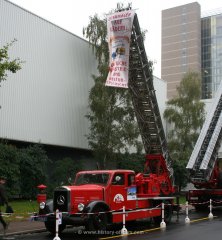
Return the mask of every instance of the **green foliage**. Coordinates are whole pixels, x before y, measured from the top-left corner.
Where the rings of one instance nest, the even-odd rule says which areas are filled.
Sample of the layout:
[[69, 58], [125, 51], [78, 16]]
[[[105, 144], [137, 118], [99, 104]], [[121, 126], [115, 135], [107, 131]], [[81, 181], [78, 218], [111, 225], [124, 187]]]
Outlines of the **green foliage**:
[[9, 196], [9, 197], [14, 195], [18, 193], [20, 190], [20, 186], [19, 182], [20, 178], [19, 179], [20, 174], [19, 161], [17, 149], [14, 146], [1, 143], [0, 144], [0, 175], [2, 175], [6, 177], [7, 179], [7, 192]]
[[102, 19], [99, 18], [97, 14], [96, 14], [92, 17], [91, 15], [89, 18], [90, 22], [88, 26], [87, 27], [83, 29], [83, 34], [89, 41], [93, 50], [95, 53], [96, 58], [98, 61], [98, 68], [100, 72], [100, 73], [104, 72], [104, 68], [105, 66], [108, 70], [108, 63], [109, 55], [107, 37], [107, 23], [106, 18]]
[[137, 173], [139, 172], [143, 172], [144, 168], [145, 159], [144, 154], [134, 154], [124, 153], [126, 154], [119, 155], [117, 161], [117, 169], [126, 169], [133, 170]]
[[46, 164], [49, 160], [45, 152], [41, 146], [36, 144], [37, 145], [30, 146], [26, 148], [19, 149], [14, 146], [2, 143], [0, 143], [0, 175], [6, 176], [7, 180], [6, 189], [7, 187], [7, 193], [9, 198], [14, 197], [21, 197], [25, 198], [30, 199], [36, 198], [37, 190], [37, 185], [46, 182]]
[[89, 98], [89, 105], [90, 111], [86, 116], [89, 120], [91, 124], [90, 129], [90, 133], [87, 137], [91, 148], [95, 154], [96, 159], [100, 162], [101, 168], [106, 168], [106, 161], [112, 161], [116, 153], [128, 152], [130, 147], [134, 146], [138, 153], [142, 148], [141, 142], [138, 140], [139, 132], [134, 113], [129, 92], [128, 90], [109, 87], [105, 87], [105, 83], [108, 73], [108, 67], [109, 55], [107, 37], [107, 25], [106, 18], [101, 19], [100, 20], [96, 14], [94, 17], [90, 17], [90, 22], [86, 28], [84, 28], [84, 35], [89, 41], [95, 53], [96, 58], [98, 62], [98, 68], [99, 76], [93, 76], [94, 81], [94, 85], [90, 91]]
[[23, 149], [22, 148], [19, 152], [20, 164], [20, 174], [21, 178], [20, 181], [21, 187], [21, 191], [20, 193], [24, 199], [25, 198], [32, 199], [36, 197], [37, 191], [37, 187], [39, 184], [46, 183], [47, 180], [46, 175], [46, 167], [47, 163], [49, 160], [44, 150], [40, 145], [36, 144]]
[[204, 103], [200, 101], [201, 96], [200, 79], [197, 73], [189, 72], [183, 78], [177, 90], [179, 96], [172, 99], [167, 102], [167, 108], [164, 113], [164, 117], [171, 125], [168, 135], [168, 144], [170, 153], [173, 160], [173, 166], [175, 170], [175, 182], [180, 188], [186, 185], [187, 181], [187, 173], [185, 168], [193, 149], [199, 134], [200, 129], [204, 121]]
[[15, 60], [10, 60], [8, 50], [9, 52], [9, 49], [13, 44], [16, 40], [13, 40], [13, 41], [7, 44], [0, 49], [0, 82], [4, 80], [6, 80], [7, 76], [7, 72], [16, 73], [17, 71], [21, 69], [21, 64], [23, 63], [19, 58], [13, 59]]
[[48, 157], [42, 145], [38, 144], [31, 145], [25, 148], [20, 149], [8, 144], [4, 143], [0, 143], [0, 175], [6, 176], [7, 180], [7, 184], [6, 185], [8, 197], [11, 198], [36, 199], [38, 191], [37, 186], [44, 183], [47, 187], [46, 191], [49, 198], [53, 196], [52, 195], [54, 188], [60, 185], [70, 185], [70, 183], [73, 183], [75, 176], [78, 171], [82, 170], [82, 165], [80, 161], [77, 161], [70, 158], [66, 158], [52, 162]]
[[74, 182], [75, 176], [78, 171], [83, 170], [80, 162], [72, 159], [73, 158], [65, 158], [61, 160], [57, 160], [54, 164], [54, 168], [52, 176], [52, 182], [53, 182], [55, 186], [64, 185], [69, 185]]

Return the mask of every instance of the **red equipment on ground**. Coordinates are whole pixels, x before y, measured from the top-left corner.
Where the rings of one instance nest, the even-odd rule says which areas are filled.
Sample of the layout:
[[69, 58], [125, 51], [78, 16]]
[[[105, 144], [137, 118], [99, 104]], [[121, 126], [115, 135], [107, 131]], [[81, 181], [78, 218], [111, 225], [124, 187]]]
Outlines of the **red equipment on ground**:
[[201, 130], [200, 134], [193, 151], [188, 163], [187, 168], [189, 172], [191, 181], [197, 189], [191, 190], [188, 192], [187, 199], [190, 203], [194, 205], [196, 209], [205, 209], [209, 204], [209, 199], [213, 200], [213, 205], [222, 205], [222, 159], [218, 155], [219, 150], [221, 145], [222, 135], [222, 81], [214, 99], [211, 105], [211, 110], [207, 115], [205, 122]]

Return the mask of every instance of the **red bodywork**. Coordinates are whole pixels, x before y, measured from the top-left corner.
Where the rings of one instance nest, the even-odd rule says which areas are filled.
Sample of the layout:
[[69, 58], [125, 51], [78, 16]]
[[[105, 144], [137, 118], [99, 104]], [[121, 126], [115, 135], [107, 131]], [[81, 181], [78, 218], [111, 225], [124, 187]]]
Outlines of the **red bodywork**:
[[221, 205], [222, 195], [222, 189], [220, 175], [221, 175], [220, 171], [222, 163], [222, 162], [218, 160], [214, 167], [213, 171], [209, 180], [204, 182], [193, 182], [194, 186], [198, 189], [190, 190], [188, 191], [187, 198], [188, 202], [193, 205], [197, 208], [201, 208], [201, 204], [205, 205], [209, 205], [209, 203], [208, 203], [210, 199], [215, 201], [219, 203], [214, 205]]
[[[161, 215], [161, 208], [152, 208], [158, 205], [162, 201], [167, 200], [171, 202], [173, 201], [172, 193], [174, 193], [174, 189], [172, 185], [164, 159], [161, 155], [147, 155], [146, 158], [145, 169], [146, 173], [141, 173], [135, 174], [135, 172], [130, 170], [106, 170], [86, 171], [82, 171], [77, 174], [75, 182], [73, 186], [66, 186], [70, 190], [71, 208], [71, 214], [79, 213], [78, 208], [78, 204], [82, 203], [86, 206], [94, 201], [103, 201], [108, 206], [107, 209], [112, 212], [112, 222], [122, 222], [122, 209], [124, 205], [127, 212], [126, 220], [132, 220], [153, 217]], [[78, 181], [82, 176], [93, 175], [98, 176], [101, 174], [108, 174], [109, 178], [106, 184], [93, 184], [93, 182], [79, 185]], [[122, 180], [116, 184], [115, 179], [118, 175]]]
[[219, 178], [219, 166], [220, 165], [216, 164], [211, 175], [210, 179], [207, 181], [199, 183], [200, 182], [193, 182], [194, 186], [199, 189], [201, 188], [210, 189], [217, 189], [220, 187], [218, 186], [219, 180], [218, 182]]
[[175, 192], [173, 185], [172, 187], [172, 182], [169, 176], [169, 172], [168, 172], [165, 160], [162, 155], [147, 155], [146, 158], [145, 169], [145, 173], [141, 173], [136, 176], [136, 180], [138, 191], [138, 196], [141, 197], [149, 195], [150, 196], [157, 196], [161, 195], [163, 196], [167, 196]]

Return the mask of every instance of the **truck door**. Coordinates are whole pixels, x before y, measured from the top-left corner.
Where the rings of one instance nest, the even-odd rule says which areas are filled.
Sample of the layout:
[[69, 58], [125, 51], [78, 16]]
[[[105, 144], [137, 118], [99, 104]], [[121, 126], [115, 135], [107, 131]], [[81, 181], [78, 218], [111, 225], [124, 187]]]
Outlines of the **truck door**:
[[135, 186], [133, 181], [132, 180], [133, 177], [130, 175], [122, 173], [115, 173], [112, 180], [110, 192], [110, 205], [113, 210], [118, 210], [125, 206], [127, 210], [128, 209], [135, 208], [136, 204], [135, 197], [136, 199], [136, 186]]
[[124, 173], [115, 173], [112, 179], [110, 191], [110, 196], [109, 201], [110, 199], [110, 205], [112, 210], [118, 210], [125, 206], [126, 197], [125, 178]]

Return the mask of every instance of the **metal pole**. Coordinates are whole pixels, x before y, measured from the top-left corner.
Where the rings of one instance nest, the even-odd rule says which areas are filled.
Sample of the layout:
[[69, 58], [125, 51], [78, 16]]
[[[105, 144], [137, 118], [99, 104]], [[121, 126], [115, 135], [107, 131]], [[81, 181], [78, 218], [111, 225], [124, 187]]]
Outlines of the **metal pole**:
[[166, 223], [164, 221], [164, 204], [163, 201], [161, 207], [162, 205], [161, 209], [162, 208], [161, 212], [162, 214], [162, 220], [160, 224], [160, 228], [163, 229], [167, 228], [166, 227]]
[[185, 205], [186, 214], [185, 223], [189, 224], [190, 222], [190, 220], [188, 216], [189, 206], [187, 200], [186, 203], [186, 207]]
[[56, 213], [56, 234], [53, 240], [61, 240], [58, 235], [59, 231], [59, 211], [57, 208]]
[[121, 230], [121, 234], [123, 235], [127, 235], [128, 233], [128, 232], [125, 226], [126, 219], [125, 218], [125, 206], [123, 206], [123, 228]]
[[212, 199], [210, 199], [210, 212], [208, 216], [209, 219], [213, 219], [214, 217], [212, 213]]

